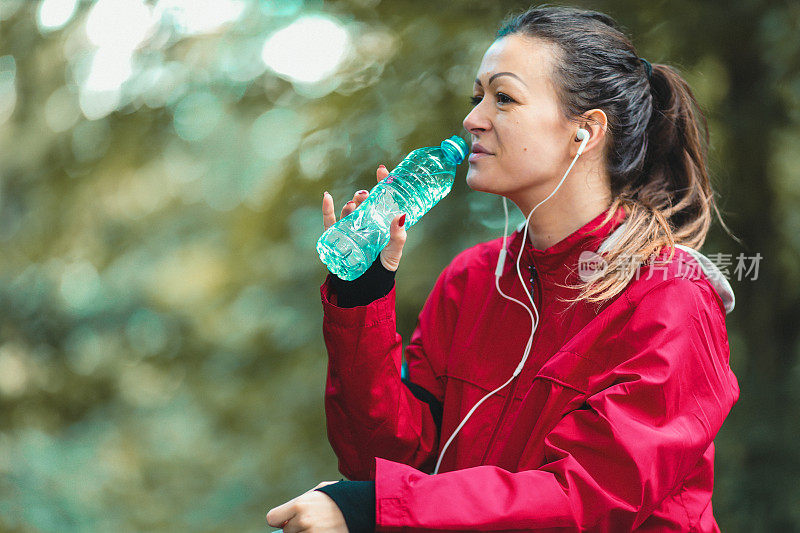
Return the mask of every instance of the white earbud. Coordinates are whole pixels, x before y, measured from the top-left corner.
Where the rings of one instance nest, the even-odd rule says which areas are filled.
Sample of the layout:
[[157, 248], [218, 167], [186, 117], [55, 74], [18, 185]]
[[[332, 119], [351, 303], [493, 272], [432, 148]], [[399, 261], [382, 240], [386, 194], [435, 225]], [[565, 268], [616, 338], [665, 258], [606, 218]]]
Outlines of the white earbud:
[[590, 138], [590, 134], [588, 130], [581, 128], [576, 132], [576, 140], [582, 141], [580, 146], [577, 152], [577, 155], [581, 155], [585, 148]]

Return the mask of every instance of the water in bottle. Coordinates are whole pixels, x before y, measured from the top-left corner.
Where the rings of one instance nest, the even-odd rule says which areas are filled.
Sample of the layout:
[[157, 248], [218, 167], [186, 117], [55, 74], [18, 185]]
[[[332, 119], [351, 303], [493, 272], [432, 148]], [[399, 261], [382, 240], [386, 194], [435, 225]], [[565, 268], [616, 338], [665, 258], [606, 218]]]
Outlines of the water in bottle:
[[345, 280], [354, 280], [366, 271], [389, 241], [391, 222], [397, 214], [406, 213], [405, 228], [409, 228], [450, 192], [454, 181], [456, 166], [462, 162], [468, 152], [467, 144], [461, 137], [454, 136], [443, 141], [439, 146], [420, 148], [413, 151], [379, 183], [373, 187], [366, 199], [351, 213], [326, 230], [317, 242], [317, 250], [322, 261], [332, 273]]

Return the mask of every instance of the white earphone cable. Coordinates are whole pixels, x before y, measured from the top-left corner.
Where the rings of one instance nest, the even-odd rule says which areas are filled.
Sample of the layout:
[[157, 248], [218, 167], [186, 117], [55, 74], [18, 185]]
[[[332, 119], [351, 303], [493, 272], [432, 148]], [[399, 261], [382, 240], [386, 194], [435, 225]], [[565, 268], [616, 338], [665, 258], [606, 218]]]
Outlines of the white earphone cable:
[[505, 294], [500, 288], [499, 281], [503, 268], [507, 251], [508, 223], [508, 216], [507, 199], [503, 196], [503, 204], [505, 216], [505, 220], [503, 240], [497, 267], [495, 273], [495, 287], [501, 296], [522, 306], [528, 313], [531, 319], [532, 329], [525, 348], [523, 357], [510, 378], [501, 386], [487, 394], [475, 404], [453, 432], [440, 452], [433, 474], [437, 474], [445, 452], [457, 434], [477, 408], [488, 398], [508, 385], [522, 370], [529, 355], [539, 320], [539, 314], [531, 294], [528, 289], [521, 274], [520, 261], [527, 238], [530, 217], [536, 209], [555, 194], [564, 182], [582, 152], [588, 140], [588, 131], [582, 139], [582, 144], [564, 175], [551, 193], [531, 210], [525, 221], [525, 228], [520, 249], [517, 255], [516, 266], [517, 275], [527, 296], [531, 303], [534, 312], [523, 302]]

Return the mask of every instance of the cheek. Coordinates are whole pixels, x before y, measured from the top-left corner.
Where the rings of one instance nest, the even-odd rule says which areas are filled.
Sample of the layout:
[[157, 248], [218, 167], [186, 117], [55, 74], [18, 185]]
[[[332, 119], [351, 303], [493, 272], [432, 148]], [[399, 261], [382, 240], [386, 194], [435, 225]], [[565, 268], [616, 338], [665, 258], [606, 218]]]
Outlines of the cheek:
[[511, 139], [510, 152], [516, 156], [525, 159], [534, 158], [548, 160], [554, 158], [559, 154], [561, 149], [557, 136], [551, 130], [546, 127], [530, 127], [519, 129]]
[[513, 127], [506, 132], [504, 145], [510, 153], [518, 156], [531, 154], [540, 151], [544, 138], [544, 130], [534, 121], [521, 121], [513, 124]]
[[512, 164], [529, 164], [534, 161], [539, 161], [547, 157], [550, 149], [542, 137], [534, 133], [519, 133], [513, 137], [506, 153], [508, 156], [508, 162]]
[[543, 132], [538, 133], [534, 132], [524, 136], [518, 135], [516, 142], [512, 142], [503, 158], [502, 165], [505, 171], [511, 174], [528, 179], [533, 178], [537, 179], [551, 175], [559, 169], [560, 154], [558, 145], [552, 137]]
[[544, 154], [558, 148], [563, 132], [563, 127], [557, 116], [553, 116], [550, 112], [540, 112], [521, 113], [507, 122], [505, 130], [497, 129], [505, 137], [504, 142], [512, 152], [531, 154]]

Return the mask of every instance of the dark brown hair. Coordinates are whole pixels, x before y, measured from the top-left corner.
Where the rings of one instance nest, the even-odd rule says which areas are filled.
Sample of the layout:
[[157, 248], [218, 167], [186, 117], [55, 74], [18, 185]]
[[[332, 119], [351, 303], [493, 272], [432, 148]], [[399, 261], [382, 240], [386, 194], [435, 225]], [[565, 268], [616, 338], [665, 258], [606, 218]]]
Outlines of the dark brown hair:
[[673, 67], [653, 63], [650, 77], [630, 40], [610, 16], [598, 12], [569, 7], [542, 5], [505, 19], [497, 33], [497, 38], [517, 34], [555, 44], [556, 54], [552, 74], [565, 116], [576, 123], [585, 122], [581, 115], [592, 109], [602, 109], [608, 117], [606, 164], [610, 177], [612, 203], [607, 212], [606, 221], [623, 205], [627, 213], [626, 227], [621, 237], [604, 256], [609, 266], [604, 275], [577, 286], [582, 291], [575, 300], [601, 301], [616, 295], [626, 287], [639, 265], [668, 245], [671, 259], [676, 242], [697, 249], [703, 244], [711, 224], [713, 210], [725, 227], [717, 208], [707, 169], [708, 125], [689, 86]]

